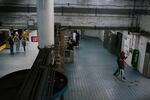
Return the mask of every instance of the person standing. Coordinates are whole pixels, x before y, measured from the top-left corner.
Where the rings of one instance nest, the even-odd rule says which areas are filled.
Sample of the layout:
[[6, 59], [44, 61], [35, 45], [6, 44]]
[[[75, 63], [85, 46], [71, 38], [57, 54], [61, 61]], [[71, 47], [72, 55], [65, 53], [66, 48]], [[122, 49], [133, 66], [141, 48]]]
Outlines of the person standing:
[[8, 39], [8, 40], [10, 47], [10, 54], [14, 54], [14, 50], [13, 52], [14, 46], [14, 39], [12, 34]]
[[72, 38], [70, 36], [67, 42], [67, 49], [69, 50], [73, 50], [74, 49], [73, 46], [74, 46], [72, 40]]
[[74, 46], [76, 46], [76, 30], [74, 30], [74, 32], [72, 34], [73, 41], [75, 42]]
[[29, 33], [27, 29], [25, 29], [23, 33], [23, 37], [25, 37], [26, 41], [29, 41]]
[[25, 53], [26, 49], [26, 38], [24, 36], [22, 39], [22, 45]]
[[77, 47], [79, 47], [80, 35], [76, 30], [76, 43]]
[[18, 32], [16, 32], [15, 35], [14, 40], [16, 47], [16, 52], [18, 52], [20, 48], [20, 41]]

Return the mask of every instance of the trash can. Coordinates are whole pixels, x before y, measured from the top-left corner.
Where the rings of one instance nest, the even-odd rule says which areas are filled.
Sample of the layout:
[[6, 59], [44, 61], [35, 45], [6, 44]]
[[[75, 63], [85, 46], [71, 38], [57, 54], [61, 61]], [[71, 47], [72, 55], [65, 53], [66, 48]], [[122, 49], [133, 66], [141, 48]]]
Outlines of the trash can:
[[131, 63], [134, 68], [137, 69], [137, 67], [139, 56], [139, 50], [135, 49], [133, 51], [132, 59]]
[[74, 61], [74, 51], [70, 50], [65, 50], [65, 63], [73, 63]]

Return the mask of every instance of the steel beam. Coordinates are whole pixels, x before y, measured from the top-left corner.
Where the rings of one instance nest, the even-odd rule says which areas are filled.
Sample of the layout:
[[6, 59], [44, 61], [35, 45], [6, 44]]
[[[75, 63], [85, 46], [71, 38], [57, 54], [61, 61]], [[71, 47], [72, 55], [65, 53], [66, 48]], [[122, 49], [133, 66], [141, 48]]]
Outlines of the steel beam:
[[[108, 14], [127, 15], [135, 14], [140, 15], [150, 15], [150, 10], [141, 9], [137, 9], [133, 11], [133, 9], [119, 9], [103, 8], [83, 8], [67, 7], [55, 7], [54, 9], [55, 13], [75, 13], [90, 14]], [[7, 13], [5, 12], [24, 12], [28, 13], [28, 12], [32, 13], [31, 12], [35, 13], [37, 11], [36, 7], [21, 7], [15, 6], [17, 7], [11, 6], [0, 6], [0, 10], [1, 14], [3, 12]]]

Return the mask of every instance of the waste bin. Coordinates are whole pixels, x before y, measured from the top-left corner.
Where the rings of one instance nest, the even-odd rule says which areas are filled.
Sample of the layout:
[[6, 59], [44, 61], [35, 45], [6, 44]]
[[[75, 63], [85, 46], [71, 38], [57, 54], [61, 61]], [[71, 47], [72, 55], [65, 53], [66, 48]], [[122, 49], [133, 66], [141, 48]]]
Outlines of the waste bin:
[[133, 51], [132, 59], [131, 63], [134, 68], [137, 69], [138, 60], [139, 56], [139, 50], [135, 49]]
[[74, 51], [72, 50], [65, 50], [65, 63], [73, 63], [74, 61]]

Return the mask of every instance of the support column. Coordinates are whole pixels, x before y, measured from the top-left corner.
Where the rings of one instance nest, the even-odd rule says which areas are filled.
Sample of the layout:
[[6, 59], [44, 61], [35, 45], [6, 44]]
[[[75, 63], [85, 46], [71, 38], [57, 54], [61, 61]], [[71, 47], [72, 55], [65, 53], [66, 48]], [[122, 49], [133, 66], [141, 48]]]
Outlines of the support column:
[[45, 46], [53, 45], [54, 43], [54, 0], [37, 0], [37, 19], [38, 29], [39, 43], [39, 47], [42, 48], [47, 47]]

